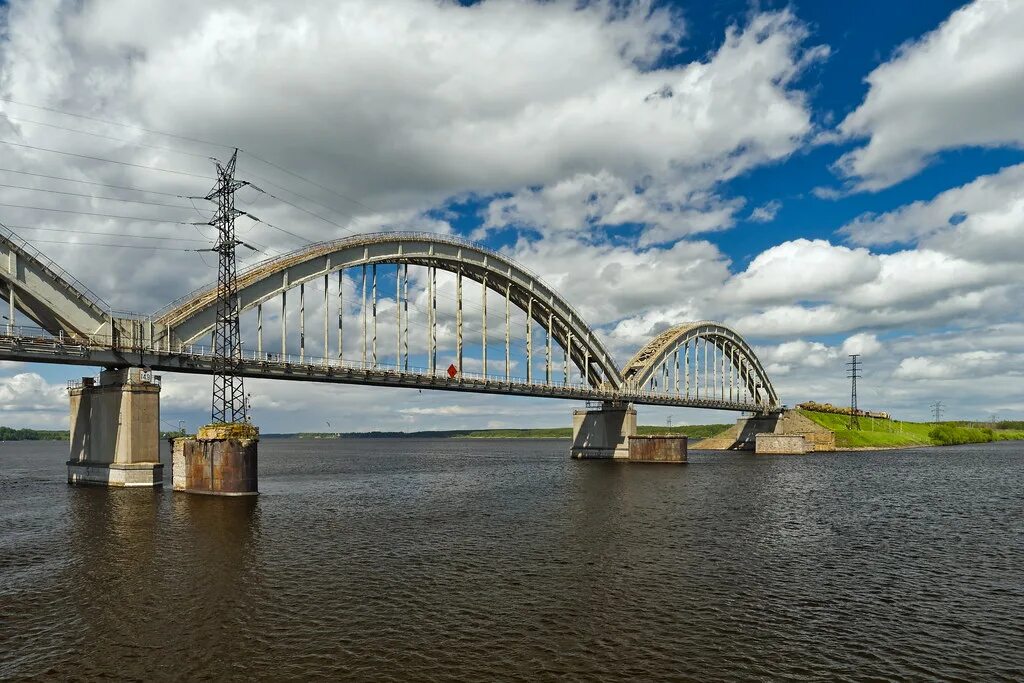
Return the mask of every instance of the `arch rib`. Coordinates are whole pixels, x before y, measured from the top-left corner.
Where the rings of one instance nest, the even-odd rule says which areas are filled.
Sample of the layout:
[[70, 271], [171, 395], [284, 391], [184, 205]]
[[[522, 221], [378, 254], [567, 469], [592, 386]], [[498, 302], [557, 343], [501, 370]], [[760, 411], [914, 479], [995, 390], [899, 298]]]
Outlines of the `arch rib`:
[[[238, 276], [239, 301], [243, 311], [251, 309], [288, 289], [331, 272], [358, 266], [387, 263], [426, 266], [462, 274], [502, 296], [510, 296], [513, 303], [545, 328], [552, 322], [552, 336], [586, 377], [586, 384], [616, 389], [622, 385], [622, 377], [611, 356], [573, 307], [531, 271], [498, 253], [463, 240], [431, 233], [389, 232], [363, 235], [311, 245], [286, 255], [267, 260], [241, 271]], [[170, 345], [190, 343], [210, 331], [214, 325], [216, 294], [215, 286], [208, 286], [177, 300], [154, 315], [158, 328], [167, 331]]]
[[[702, 340], [721, 351], [720, 362], [724, 361], [724, 356], [737, 357], [749, 370], [740, 377], [752, 397], [772, 410], [780, 405], [779, 397], [762, 365], [753, 350], [739, 334], [727, 326], [711, 321], [699, 321], [679, 324], [660, 333], [635, 353], [621, 372], [624, 388], [638, 389], [645, 386], [679, 348], [687, 349], [689, 344]], [[764, 390], [765, 395], [762, 400], [758, 393], [759, 388]]]

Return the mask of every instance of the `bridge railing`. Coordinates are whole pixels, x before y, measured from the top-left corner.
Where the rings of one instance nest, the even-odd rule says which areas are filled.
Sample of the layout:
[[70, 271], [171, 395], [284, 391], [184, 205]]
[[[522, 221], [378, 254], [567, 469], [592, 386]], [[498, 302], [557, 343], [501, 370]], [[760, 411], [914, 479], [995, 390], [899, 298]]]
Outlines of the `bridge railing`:
[[56, 279], [65, 283], [89, 300], [99, 309], [109, 311], [110, 305], [103, 299], [77, 278], [37, 248], [14, 232], [6, 225], [0, 222], [0, 234], [21, 251], [40, 263]]
[[[648, 389], [629, 388], [624, 391], [604, 390], [592, 387], [580, 381], [529, 382], [525, 377], [488, 374], [476, 372], [459, 372], [449, 378], [447, 367], [427, 368], [411, 365], [367, 361], [305, 355], [272, 353], [243, 348], [239, 360], [246, 364], [263, 364], [289, 368], [293, 371], [339, 370], [349, 374], [388, 374], [400, 379], [404, 377], [429, 378], [457, 383], [461, 381], [522, 389], [532, 387], [557, 391], [561, 394], [579, 394], [581, 400], [593, 399], [595, 392], [607, 396], [607, 400], [686, 399], [701, 403], [709, 407], [741, 405], [740, 401], [706, 395], [686, 397], [675, 393]], [[214, 357], [213, 347], [203, 344], [188, 344], [171, 351], [146, 345], [141, 347], [127, 344], [112, 344], [110, 335], [91, 335], [87, 338], [61, 334], [54, 335], [39, 327], [19, 325], [0, 325], [0, 346], [13, 345], [43, 353], [70, 352], [85, 355], [91, 350], [112, 350], [162, 356], [174, 356], [210, 360]], [[741, 402], [746, 405], [765, 407], [753, 402]]]

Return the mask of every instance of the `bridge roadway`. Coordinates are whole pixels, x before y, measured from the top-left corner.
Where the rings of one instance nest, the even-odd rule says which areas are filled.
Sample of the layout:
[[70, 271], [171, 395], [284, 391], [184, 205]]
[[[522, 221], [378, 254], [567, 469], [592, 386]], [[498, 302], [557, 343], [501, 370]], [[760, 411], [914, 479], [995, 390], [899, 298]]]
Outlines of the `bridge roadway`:
[[[563, 399], [583, 401], [626, 403], [748, 412], [762, 411], [764, 407], [750, 401], [733, 400], [726, 396], [714, 398], [637, 389], [619, 390], [592, 387], [581, 384], [529, 383], [524, 380], [464, 373], [451, 378], [444, 374], [431, 375], [425, 370], [404, 370], [379, 364], [375, 367], [363, 367], [361, 363], [308, 357], [301, 360], [296, 356], [275, 354], [258, 355], [252, 351], [245, 351], [238, 365], [237, 374], [247, 378], [255, 378], [439, 390]], [[118, 367], [144, 367], [157, 371], [213, 375], [213, 358], [209, 347], [188, 344], [177, 352], [140, 348], [101, 346], [71, 342], [61, 337], [0, 328], [0, 360], [113, 368]]]

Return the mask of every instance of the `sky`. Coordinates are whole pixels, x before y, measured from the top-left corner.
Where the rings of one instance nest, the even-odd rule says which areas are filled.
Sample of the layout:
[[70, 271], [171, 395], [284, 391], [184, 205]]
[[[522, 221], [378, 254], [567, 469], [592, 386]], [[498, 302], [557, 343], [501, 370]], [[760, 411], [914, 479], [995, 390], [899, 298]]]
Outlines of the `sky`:
[[[940, 399], [950, 419], [1024, 419], [1021, 385], [1024, 231], [1024, 2], [1004, 0], [829, 3], [765, 2], [326, 0], [282, 3], [265, 0], [15, 0], [3, 6], [0, 65], [0, 221], [76, 275], [115, 309], [149, 313], [216, 278], [215, 262], [200, 251], [211, 235], [201, 199], [212, 185], [213, 161], [240, 147], [238, 176], [262, 188], [239, 191], [238, 204], [263, 222], [239, 220], [239, 233], [260, 249], [245, 264], [316, 241], [381, 230], [424, 230], [470, 238], [528, 266], [577, 308], [621, 364], [656, 333], [682, 321], [710, 319], [731, 325], [753, 345], [786, 405], [812, 400], [848, 405], [847, 353], [863, 354], [860, 406], [922, 421]], [[247, 381], [255, 421], [266, 432], [448, 429], [569, 425], [572, 402], [291, 382]], [[83, 368], [3, 362], [0, 366], [0, 425], [62, 428], [68, 423], [66, 380], [92, 372]], [[164, 428], [207, 422], [211, 378], [165, 374], [162, 397]], [[725, 422], [733, 413], [640, 407], [641, 424]]]

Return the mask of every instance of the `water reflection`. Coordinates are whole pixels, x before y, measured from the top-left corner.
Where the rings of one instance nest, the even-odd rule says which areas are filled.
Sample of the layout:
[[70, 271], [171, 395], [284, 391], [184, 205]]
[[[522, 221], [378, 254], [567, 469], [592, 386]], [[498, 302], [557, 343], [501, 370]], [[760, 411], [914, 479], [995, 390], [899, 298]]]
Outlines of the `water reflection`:
[[925, 452], [771, 458], [693, 453], [684, 467], [568, 461], [564, 442], [352, 441], [321, 443], [269, 439], [261, 444], [261, 497], [227, 499], [159, 491], [70, 488], [63, 484], [65, 450], [45, 444], [19, 458], [0, 450], [0, 679], [347, 679], [374, 680], [613, 679], [617, 680], [933, 679], [1019, 678], [1024, 666], [1018, 641], [1024, 629], [1020, 541], [1024, 455], [1016, 444]]

